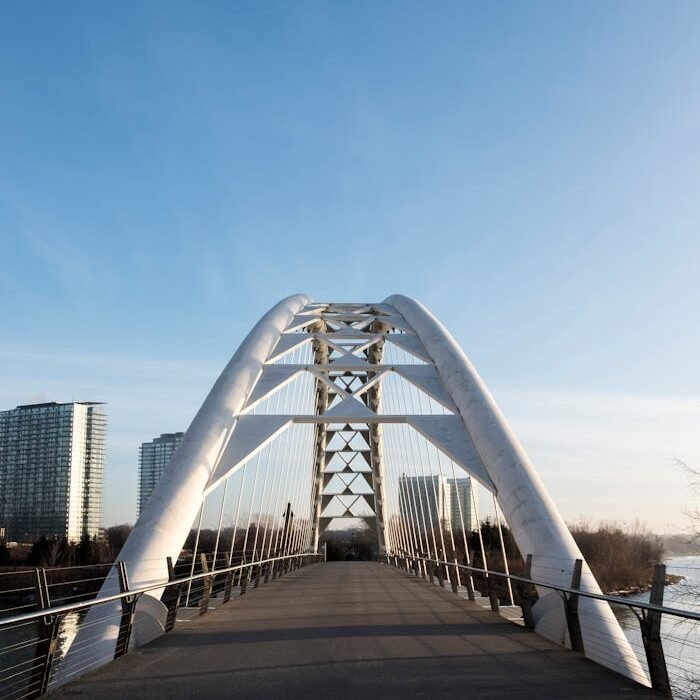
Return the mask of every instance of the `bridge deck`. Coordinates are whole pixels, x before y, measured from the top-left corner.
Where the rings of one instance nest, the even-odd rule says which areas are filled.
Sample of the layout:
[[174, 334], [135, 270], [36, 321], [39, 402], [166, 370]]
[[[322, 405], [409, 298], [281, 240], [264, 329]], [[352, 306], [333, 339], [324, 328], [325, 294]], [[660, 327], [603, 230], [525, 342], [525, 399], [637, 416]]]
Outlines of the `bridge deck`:
[[390, 567], [372, 562], [315, 564], [266, 585], [188, 624], [57, 692], [57, 696], [100, 698], [324, 698], [452, 698], [462, 694], [480, 698], [643, 698], [658, 698], [657, 694], [553, 644], [495, 614], [424, 581], [412, 579]]

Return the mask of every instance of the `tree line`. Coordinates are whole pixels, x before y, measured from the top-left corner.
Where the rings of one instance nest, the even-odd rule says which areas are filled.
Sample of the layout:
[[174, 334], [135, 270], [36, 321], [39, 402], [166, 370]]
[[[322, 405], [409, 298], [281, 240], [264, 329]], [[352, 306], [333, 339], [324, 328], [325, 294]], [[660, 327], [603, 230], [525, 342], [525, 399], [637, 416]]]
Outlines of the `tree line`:
[[[644, 590], [650, 582], [654, 564], [664, 560], [664, 544], [662, 538], [637, 525], [626, 527], [612, 523], [602, 523], [596, 527], [585, 524], [570, 525], [570, 530], [603, 591]], [[131, 531], [131, 525], [121, 524], [106, 529], [104, 538], [85, 538], [77, 543], [69, 543], [66, 539], [40, 538], [28, 549], [16, 552], [0, 544], [0, 566], [66, 567], [103, 564], [114, 561]], [[475, 567], [504, 571], [500, 537], [497, 526], [487, 518], [480, 526], [481, 539], [478, 531], [469, 532], [465, 538], [460, 532], [454, 532], [455, 548], [453, 556], [448, 532], [443, 532], [443, 538], [450, 551], [442, 554], [450, 558], [455, 555], [462, 562], [466, 562], [464, 543], [466, 539], [470, 560]], [[373, 527], [327, 531], [321, 537], [329, 560], [371, 560], [378, 556], [376, 532]], [[515, 574], [524, 573], [524, 562], [509, 529], [503, 526], [503, 540], [509, 571]], [[198, 536], [197, 551], [213, 553], [217, 538], [216, 530], [202, 530]], [[219, 550], [225, 552], [229, 550], [233, 535], [232, 528], [222, 529], [219, 539]], [[191, 530], [183, 549], [191, 551], [195, 548], [196, 530]], [[256, 538], [254, 527], [248, 536], [247, 549], [251, 548]], [[242, 533], [237, 533], [235, 550], [242, 549]], [[437, 533], [435, 541], [439, 543], [441, 539]]]

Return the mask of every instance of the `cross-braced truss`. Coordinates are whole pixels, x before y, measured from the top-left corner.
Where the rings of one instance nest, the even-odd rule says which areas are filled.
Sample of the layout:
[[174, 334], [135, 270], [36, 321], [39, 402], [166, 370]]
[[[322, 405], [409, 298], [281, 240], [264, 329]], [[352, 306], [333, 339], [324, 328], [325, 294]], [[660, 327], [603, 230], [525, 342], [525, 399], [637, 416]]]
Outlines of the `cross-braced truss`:
[[[467, 433], [461, 427], [455, 406], [441, 381], [435, 366], [416, 334], [394, 308], [386, 304], [309, 304], [293, 317], [266, 361], [254, 389], [247, 399], [209, 485], [209, 490], [293, 424], [314, 424], [315, 446], [312, 547], [317, 547], [319, 535], [333, 521], [343, 518], [357, 518], [374, 522], [381, 552], [385, 552], [386, 544], [381, 428], [383, 424], [406, 424], [414, 429], [460, 466], [493, 491], [493, 486]], [[299, 379], [301, 375], [311, 376], [316, 399], [302, 411], [295, 414], [270, 411], [273, 396]], [[400, 385], [406, 383], [421, 396], [421, 405], [408, 411], [382, 404], [383, 387], [398, 398]]]

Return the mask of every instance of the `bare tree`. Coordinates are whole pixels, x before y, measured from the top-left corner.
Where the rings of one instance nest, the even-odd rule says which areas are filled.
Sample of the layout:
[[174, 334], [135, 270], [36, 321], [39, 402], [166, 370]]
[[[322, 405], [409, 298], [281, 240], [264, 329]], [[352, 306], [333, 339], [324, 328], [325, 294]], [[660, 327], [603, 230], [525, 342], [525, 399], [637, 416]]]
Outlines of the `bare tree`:
[[[677, 467], [685, 474], [693, 494], [697, 496], [700, 495], [700, 470], [696, 467], [689, 465], [682, 460], [676, 458], [675, 462]], [[700, 541], [700, 510], [697, 506], [686, 512], [690, 522], [689, 531], [692, 537], [692, 541], [696, 542]]]
[[111, 555], [116, 558], [133, 528], [130, 524], [121, 524], [110, 527], [106, 529], [106, 538], [109, 544]]

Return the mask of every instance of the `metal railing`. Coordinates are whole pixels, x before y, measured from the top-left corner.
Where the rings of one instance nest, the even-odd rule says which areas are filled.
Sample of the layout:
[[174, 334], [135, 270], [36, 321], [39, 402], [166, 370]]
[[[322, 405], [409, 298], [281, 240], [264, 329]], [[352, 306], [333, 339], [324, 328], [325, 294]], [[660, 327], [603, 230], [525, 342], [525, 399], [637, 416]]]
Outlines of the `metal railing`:
[[578, 602], [581, 597], [606, 602], [614, 608], [626, 608], [632, 612], [638, 624], [642, 648], [629, 639], [631, 645], [641, 662], [645, 662], [652, 687], [668, 698], [700, 698], [700, 625], [695, 630], [698, 640], [683, 640], [696, 658], [673, 659], [683, 665], [678, 683], [670, 680], [662, 636], [662, 615], [697, 625], [700, 621], [700, 612], [663, 605], [664, 589], [666, 582], [666, 565], [655, 564], [648, 602], [618, 596], [593, 593], [580, 589], [582, 566], [582, 560], [578, 559], [573, 562], [571, 584], [567, 587], [532, 579], [530, 575], [533, 560], [531, 554], [526, 557], [524, 576], [462, 564], [455, 559], [451, 561], [410, 555], [392, 554], [385, 557], [387, 562], [407, 572], [436, 582], [443, 587], [448, 583], [456, 594], [465, 592], [469, 600], [475, 601], [477, 596], [473, 576], [481, 577], [487, 598], [492, 611], [499, 612], [501, 606], [494, 579], [512, 583], [518, 598], [522, 616], [522, 624], [529, 629], [535, 629], [532, 607], [538, 596], [536, 588], [545, 588], [556, 592], [561, 596], [572, 650], [585, 653], [578, 615]]
[[[198, 559], [199, 571], [191, 574], [192, 561], [175, 564], [167, 558], [168, 579], [160, 578], [144, 586], [129, 586], [127, 562], [118, 561], [113, 564], [71, 568], [83, 570], [105, 569], [104, 575], [50, 582], [50, 575], [59, 572], [65, 580], [67, 570], [43, 568], [0, 574], [0, 700], [15, 700], [38, 697], [57, 685], [56, 675], [69, 649], [74, 653], [88, 652], [92, 643], [96, 644], [105, 626], [111, 621], [118, 625], [117, 639], [108, 656], [99, 657], [72, 672], [67, 680], [78, 677], [84, 672], [127, 653], [130, 645], [138, 600], [146, 593], [163, 590], [161, 601], [167, 609], [164, 632], [172, 631], [178, 620], [178, 611], [187, 608], [191, 617], [203, 615], [209, 610], [213, 595], [219, 596], [218, 604], [226, 604], [234, 594], [244, 595], [250, 586], [255, 588], [307, 564], [324, 559], [322, 554], [299, 553], [217, 567], [211, 557], [201, 553]], [[114, 569], [119, 585], [119, 593], [98, 596], [97, 590]], [[88, 611], [111, 603], [120, 603], [116, 619], [113, 611], [92, 621], [85, 619]], [[2, 585], [2, 577], [29, 578], [32, 584], [9, 588]], [[94, 638], [81, 639], [79, 648], [71, 649], [78, 631], [84, 631], [86, 625], [96, 632]], [[68, 595], [51, 595], [60, 587], [68, 588]], [[188, 575], [178, 574], [177, 567], [187, 567]], [[7, 605], [8, 600], [19, 605]]]
[[[207, 613], [215, 596], [218, 605], [308, 563], [323, 560], [325, 556], [306, 553], [282, 556], [218, 567], [211, 557], [201, 554], [196, 559], [176, 564], [167, 559], [168, 578], [159, 577], [148, 585], [132, 587], [128, 579], [128, 566], [125, 562], [68, 569], [37, 569], [0, 574], [0, 700], [38, 697], [58, 684], [56, 676], [79, 628], [83, 636], [72, 649], [71, 654], [87, 656], [108, 620], [118, 626], [118, 635], [108, 657], [94, 658], [73, 672], [72, 678], [128, 652], [133, 629], [137, 601], [146, 593], [163, 590], [161, 600], [167, 609], [164, 632], [175, 628], [179, 610], [189, 619]], [[527, 556], [524, 576], [444, 560], [405, 555], [388, 555], [386, 561], [400, 569], [446, 586], [472, 600], [482, 591], [491, 609], [498, 613], [502, 605], [500, 598], [509, 598], [506, 586], [499, 592], [497, 581], [511, 583], [519, 605], [524, 627], [535, 628], [532, 607], [537, 597], [537, 588], [556, 591], [562, 598], [572, 648], [585, 651], [578, 621], [578, 600], [582, 597], [603, 601], [615, 607], [631, 610], [638, 627], [639, 641], [631, 643], [640, 660], [645, 663], [653, 686], [668, 697], [700, 697], [692, 687], [700, 672], [700, 612], [663, 605], [665, 565], [656, 565], [648, 602], [617, 596], [592, 593], [580, 589], [581, 561], [571, 562], [571, 585], [562, 586], [531, 579], [532, 556]], [[692, 652], [689, 658], [670, 658], [663, 645], [672, 635], [662, 626], [662, 620], [677, 620], [679, 624], [693, 624], [697, 639], [684, 639], [684, 650]], [[119, 593], [98, 596], [98, 590], [114, 566], [119, 583]], [[85, 619], [89, 610], [110, 604], [118, 604], [116, 614], [113, 610], [95, 620]], [[693, 677], [682, 688], [674, 682], [674, 663]], [[22, 585], [11, 588], [2, 584], [7, 577], [23, 578]], [[99, 632], [93, 639], [89, 636], [91, 631]], [[69, 574], [76, 571], [81, 579]]]

